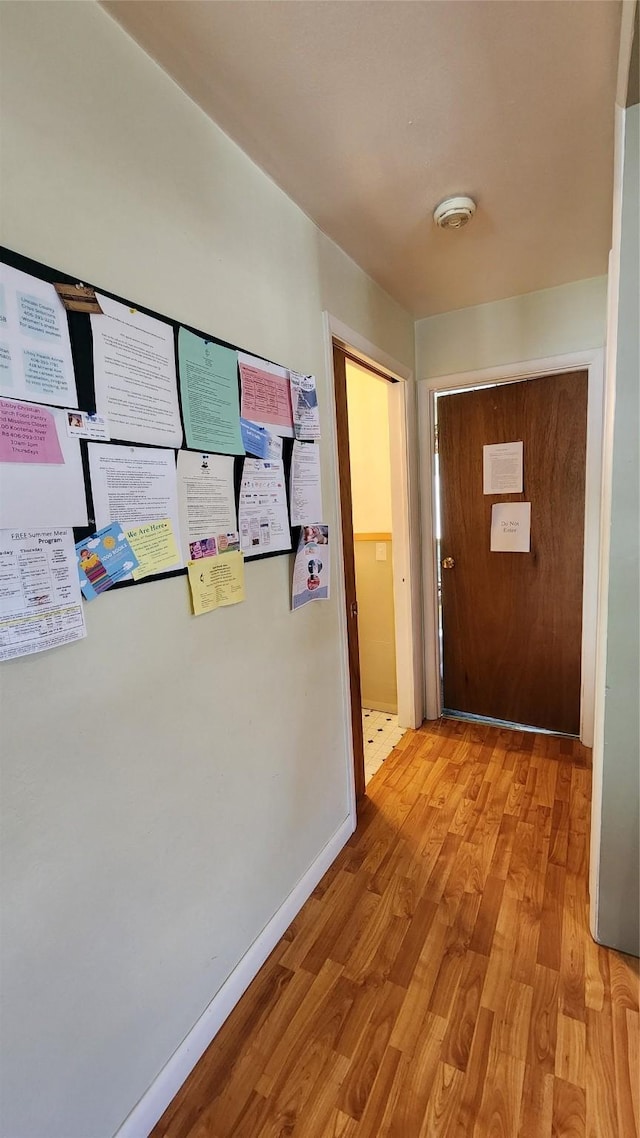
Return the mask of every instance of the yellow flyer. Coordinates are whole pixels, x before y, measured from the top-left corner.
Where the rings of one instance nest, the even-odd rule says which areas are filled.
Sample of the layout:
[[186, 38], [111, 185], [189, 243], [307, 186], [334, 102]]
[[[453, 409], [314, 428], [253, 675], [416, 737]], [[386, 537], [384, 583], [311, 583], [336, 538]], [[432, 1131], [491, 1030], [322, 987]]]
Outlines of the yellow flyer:
[[127, 530], [126, 535], [139, 563], [138, 568], [133, 570], [132, 576], [136, 581], [149, 575], [175, 568], [180, 564], [180, 554], [176, 542], [170, 519], [163, 519]]
[[231, 552], [188, 562], [188, 571], [194, 615], [199, 615], [217, 608], [245, 601], [244, 570], [244, 558], [242, 552]]

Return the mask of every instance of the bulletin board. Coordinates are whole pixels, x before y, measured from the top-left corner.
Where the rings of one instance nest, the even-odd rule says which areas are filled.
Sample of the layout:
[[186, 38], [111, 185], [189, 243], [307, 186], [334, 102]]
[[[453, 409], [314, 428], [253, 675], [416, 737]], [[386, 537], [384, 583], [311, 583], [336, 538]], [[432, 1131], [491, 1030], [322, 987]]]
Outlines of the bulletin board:
[[[177, 378], [179, 374], [178, 335], [180, 327], [211, 343], [235, 352], [250, 351], [223, 340], [210, 331], [204, 331], [146, 307], [139, 302], [110, 292], [91, 282], [83, 280], [0, 246], [0, 262], [50, 284], [84, 285], [94, 289], [103, 296], [160, 321], [172, 328]], [[90, 314], [66, 309], [79, 408], [90, 413], [96, 413], [96, 393], [94, 379], [94, 349]], [[89, 538], [96, 531], [95, 514], [89, 466], [88, 442], [79, 438], [87, 506], [88, 527], [74, 528], [74, 541], [79, 542]], [[290, 488], [290, 474], [294, 439], [285, 436], [282, 440], [282, 455], [288, 516], [291, 517]], [[115, 583], [112, 588], [124, 588], [170, 577], [186, 575], [188, 569], [184, 567], [164, 572], [159, 572], [136, 581], [129, 579]], [[300, 526], [289, 527], [291, 546], [286, 550], [266, 551], [250, 555], [250, 561], [257, 561], [290, 554], [297, 548]], [[238, 514], [243, 465], [247, 455], [233, 456], [235, 507]], [[177, 453], [178, 449], [194, 452], [194, 448], [186, 446], [185, 420], [180, 381], [176, 379], [177, 395], [183, 432], [182, 448], [172, 448]], [[156, 449], [153, 445], [113, 434], [105, 445], [126, 445]], [[240, 376], [238, 368], [238, 389], [240, 395]]]

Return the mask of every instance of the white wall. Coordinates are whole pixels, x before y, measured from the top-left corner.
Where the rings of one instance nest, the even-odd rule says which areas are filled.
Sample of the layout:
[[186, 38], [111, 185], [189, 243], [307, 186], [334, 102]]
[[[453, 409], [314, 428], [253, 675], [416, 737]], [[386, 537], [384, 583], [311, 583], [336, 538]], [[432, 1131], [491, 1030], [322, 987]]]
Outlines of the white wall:
[[[290, 567], [287, 557], [247, 566], [247, 603], [194, 620], [189, 614], [186, 580], [179, 578], [106, 595], [87, 608], [88, 639], [80, 644], [2, 665], [2, 881], [4, 897], [1, 1133], [9, 1138], [109, 1138], [131, 1110], [245, 952], [348, 814], [347, 720], [337, 598], [294, 615], [289, 612]], [[317, 373], [323, 424], [323, 479], [327, 520], [336, 526], [336, 489], [322, 320], [324, 307], [410, 368], [413, 364], [413, 323], [270, 182], [94, 3], [8, 3], [0, 5], [2, 44], [2, 243], [26, 254], [297, 369]]]
[[605, 604], [606, 656], [603, 705], [597, 724], [594, 769], [602, 790], [596, 793], [594, 827], [600, 831], [600, 848], [596, 866], [597, 894], [595, 931], [599, 942], [640, 956], [640, 882], [639, 865], [640, 731], [638, 711], [640, 684], [640, 516], [638, 426], [640, 420], [638, 316], [640, 309], [639, 267], [640, 249], [639, 214], [640, 189], [639, 166], [640, 110], [637, 104], [624, 112], [624, 147], [620, 225], [614, 243], [612, 287], [617, 294], [617, 313], [611, 336], [610, 366], [607, 382], [612, 429], [606, 440], [605, 497], [611, 524], [602, 539], [608, 544], [608, 586]]
[[602, 347], [605, 341], [607, 277], [603, 276], [426, 318], [416, 323], [416, 366], [418, 380], [423, 379]]

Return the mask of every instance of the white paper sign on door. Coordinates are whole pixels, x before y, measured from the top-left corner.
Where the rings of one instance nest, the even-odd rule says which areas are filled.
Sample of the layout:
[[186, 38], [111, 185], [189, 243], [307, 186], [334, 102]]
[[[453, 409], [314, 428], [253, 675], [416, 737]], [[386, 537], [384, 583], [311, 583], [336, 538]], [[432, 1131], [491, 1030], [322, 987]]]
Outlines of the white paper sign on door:
[[483, 491], [484, 495], [519, 493], [523, 493], [523, 441], [508, 443], [487, 445], [483, 446]]
[[490, 551], [515, 552], [530, 552], [530, 536], [531, 502], [517, 502], [515, 503], [497, 503], [492, 506]]

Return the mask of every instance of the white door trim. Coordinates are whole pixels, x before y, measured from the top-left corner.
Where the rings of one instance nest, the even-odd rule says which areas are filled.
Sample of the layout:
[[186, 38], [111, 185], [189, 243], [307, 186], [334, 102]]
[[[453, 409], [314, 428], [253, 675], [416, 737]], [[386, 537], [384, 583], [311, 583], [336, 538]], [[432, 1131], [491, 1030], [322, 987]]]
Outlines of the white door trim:
[[[409, 728], [420, 727], [424, 717], [423, 653], [422, 640], [422, 595], [420, 565], [420, 519], [418, 465], [418, 438], [416, 414], [416, 382], [411, 370], [328, 312], [324, 312], [327, 375], [333, 376], [332, 345], [335, 341], [365, 366], [370, 365], [397, 381], [389, 384], [389, 411], [393, 540], [392, 547], [394, 591], [396, 655], [398, 690], [398, 716], [400, 725]], [[343, 649], [345, 691], [349, 694], [348, 647], [344, 597], [344, 566], [342, 542], [340, 532], [336, 541], [338, 567], [337, 586], [340, 603], [340, 626]], [[341, 517], [336, 436], [335, 405], [334, 401], [329, 413], [334, 445], [336, 496], [336, 517]], [[349, 748], [352, 759], [353, 753], [349, 712]]]
[[442, 709], [440, 685], [440, 648], [437, 623], [436, 556], [434, 518], [434, 397], [436, 392], [454, 389], [463, 389], [570, 371], [588, 370], [588, 396], [585, 506], [580, 738], [585, 745], [593, 746], [594, 712], [596, 689], [596, 642], [598, 603], [598, 568], [599, 558], [603, 430], [604, 356], [603, 348], [529, 361], [520, 361], [507, 365], [430, 378], [419, 383], [419, 422], [422, 481], [423, 554], [425, 670], [426, 674], [426, 714], [429, 719], [438, 718]]

